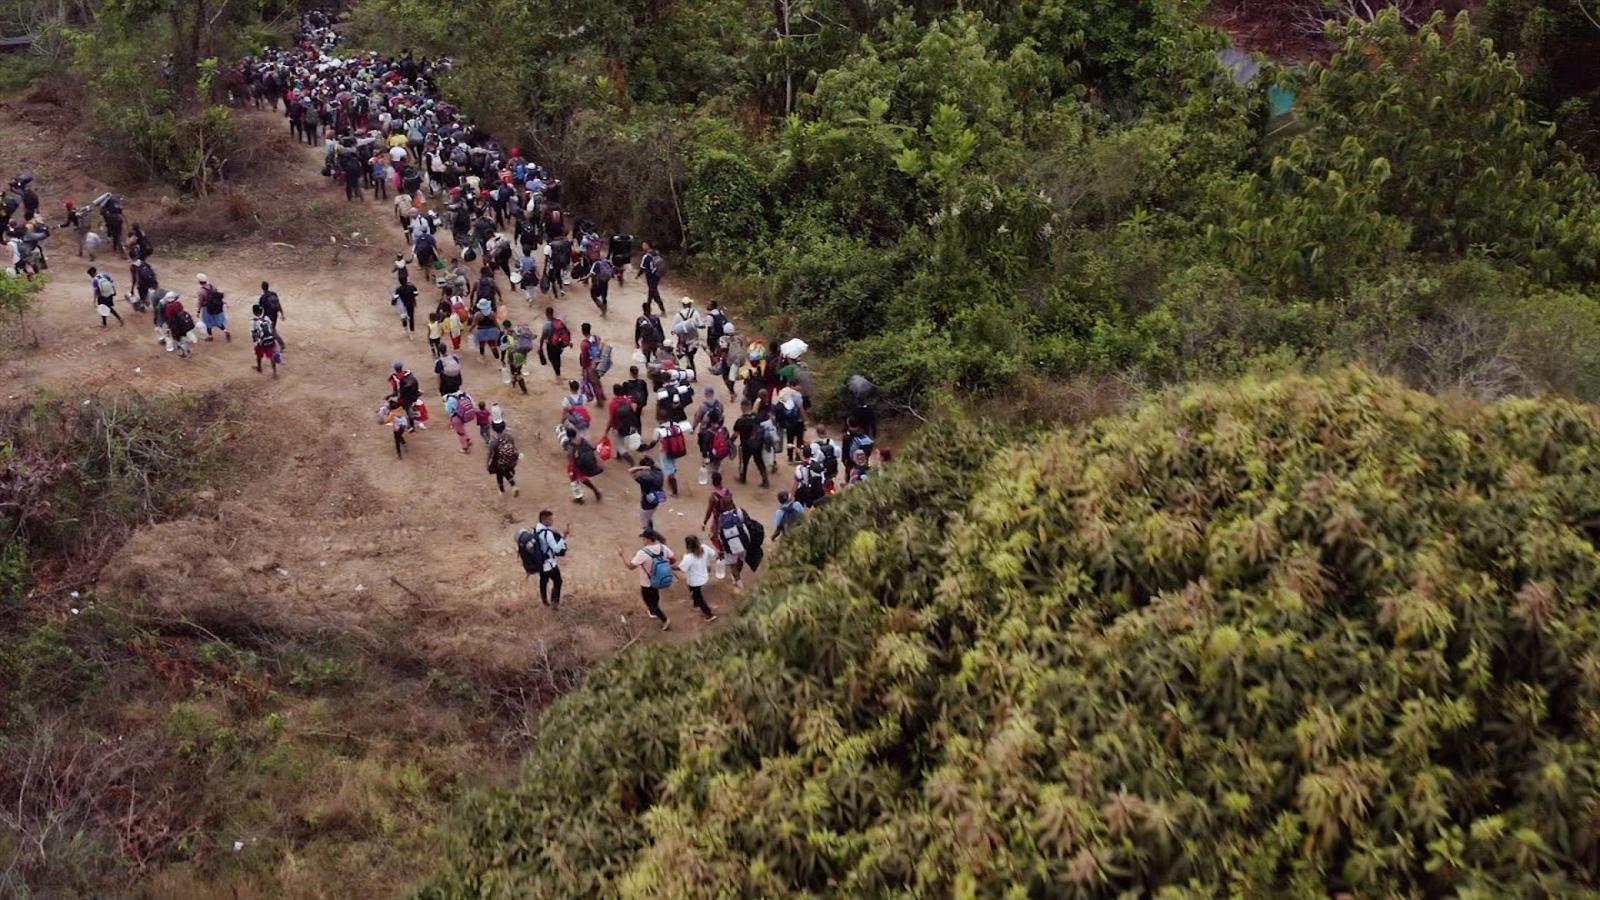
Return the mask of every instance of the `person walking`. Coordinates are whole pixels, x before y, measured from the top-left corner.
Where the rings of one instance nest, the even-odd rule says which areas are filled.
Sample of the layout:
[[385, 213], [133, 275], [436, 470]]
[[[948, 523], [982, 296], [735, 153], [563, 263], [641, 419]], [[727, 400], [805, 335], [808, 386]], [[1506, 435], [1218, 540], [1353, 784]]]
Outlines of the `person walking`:
[[633, 465], [632, 453], [638, 451], [642, 445], [641, 426], [639, 411], [633, 397], [627, 394], [622, 384], [613, 385], [613, 396], [608, 405], [609, 418], [604, 434], [616, 433], [617, 439], [615, 450], [617, 457], [629, 465]]
[[562, 320], [556, 317], [553, 307], [547, 307], [545, 311], [546, 320], [542, 326], [538, 349], [540, 364], [548, 364], [559, 382], [561, 375], [561, 355], [571, 345], [572, 337], [568, 328]]
[[458, 354], [441, 355], [434, 363], [434, 370], [438, 378], [438, 387], [441, 398], [459, 390], [462, 384], [462, 370]]
[[592, 401], [598, 406], [605, 405], [604, 390], [600, 380], [599, 369], [605, 351], [600, 337], [593, 333], [591, 324], [586, 322], [580, 325], [582, 337], [579, 347], [579, 357], [581, 376], [580, 382], [582, 395], [585, 401]]
[[270, 321], [279, 348], [286, 348], [279, 326], [280, 319], [287, 320], [279, 295], [271, 289], [268, 282], [264, 281], [261, 284], [261, 294], [257, 302], [262, 312]]
[[616, 552], [626, 569], [639, 571], [641, 598], [651, 618], [660, 620], [662, 632], [670, 629], [670, 623], [660, 606], [660, 591], [670, 587], [674, 580], [672, 568], [677, 557], [660, 534], [652, 529], [642, 535], [646, 543], [629, 559], [620, 548]]
[[593, 483], [592, 478], [599, 475], [603, 470], [598, 458], [598, 453], [587, 437], [570, 425], [566, 425], [564, 443], [568, 461], [568, 470], [569, 480], [572, 486], [573, 502], [580, 504], [584, 502], [582, 487], [587, 487], [593, 492], [597, 502], [603, 502], [603, 495], [600, 489]]
[[477, 408], [475, 401], [466, 390], [458, 390], [444, 397], [444, 408], [451, 428], [457, 435], [461, 453], [470, 453], [471, 441], [466, 430], [468, 424], [476, 424]]
[[[723, 513], [735, 508], [736, 504], [730, 489], [723, 485], [722, 473], [714, 471], [711, 475], [712, 492], [708, 498], [706, 511], [703, 517], [701, 529], [705, 530], [709, 524], [716, 522]], [[717, 542], [717, 536], [713, 532], [713, 543]]]
[[645, 305], [647, 312], [650, 303], [654, 302], [665, 315], [664, 301], [659, 290], [660, 283], [665, 270], [665, 264], [660, 255], [649, 241], [642, 243], [643, 254], [639, 264], [639, 269], [643, 273], [647, 287], [647, 298]]
[[103, 329], [108, 327], [108, 318], [115, 317], [120, 326], [125, 326], [125, 322], [114, 307], [116, 290], [114, 282], [109, 275], [98, 272], [97, 267], [88, 267], [87, 272], [90, 278], [92, 301], [101, 320]]
[[643, 456], [640, 465], [631, 467], [628, 471], [640, 489], [640, 508], [641, 534], [654, 529], [653, 517], [655, 510], [667, 499], [663, 488], [665, 475], [650, 456]]
[[531, 577], [534, 573], [539, 576], [540, 603], [553, 609], [560, 608], [562, 581], [559, 558], [567, 553], [567, 542], [572, 526], [558, 532], [553, 523], [553, 511], [541, 510], [538, 514], [536, 528], [520, 530], [516, 537], [518, 552], [525, 571]]
[[634, 337], [635, 346], [643, 356], [643, 361], [647, 364], [653, 361], [664, 339], [664, 330], [659, 317], [651, 313], [649, 301], [642, 304], [642, 314], [635, 322]]
[[400, 319], [403, 331], [407, 332], [408, 339], [416, 332], [416, 301], [418, 293], [417, 288], [407, 280], [397, 284], [391, 295], [391, 304], [396, 306]]
[[744, 565], [752, 547], [752, 536], [745, 513], [735, 505], [720, 513], [716, 520], [716, 534], [714, 541], [731, 575], [735, 589], [742, 590], [744, 586], [741, 578]]
[[803, 520], [806, 510], [802, 504], [792, 498], [788, 491], [780, 491], [778, 495], [778, 506], [775, 515], [773, 539], [777, 540], [787, 531], [792, 529]]
[[197, 302], [201, 310], [201, 320], [205, 329], [207, 342], [213, 340], [213, 330], [220, 330], [227, 341], [231, 341], [231, 334], [229, 330], [225, 310], [224, 293], [216, 288], [203, 273], [197, 276], [199, 284], [199, 294]]
[[512, 486], [512, 497], [520, 496], [520, 490], [516, 485], [514, 475], [520, 456], [514, 437], [502, 419], [491, 423], [493, 435], [488, 442], [488, 472], [495, 476], [499, 491], [504, 495], [507, 483]]
[[749, 402], [742, 402], [741, 407], [741, 414], [734, 424], [734, 432], [738, 440], [740, 457], [738, 471], [738, 481], [742, 484], [747, 483], [747, 474], [750, 464], [754, 464], [760, 478], [760, 484], [763, 489], [769, 488], [768, 472], [764, 456], [766, 437], [762, 424], [765, 414], [755, 412]]
[[709, 566], [711, 561], [717, 558], [718, 553], [715, 548], [702, 543], [697, 535], [689, 535], [685, 537], [686, 554], [678, 563], [678, 568], [684, 575], [685, 583], [689, 590], [692, 604], [702, 615], [706, 622], [716, 621], [717, 617], [704, 599], [703, 589], [710, 579]]
[[258, 373], [262, 372], [262, 360], [266, 359], [271, 363], [273, 379], [278, 378], [278, 343], [272, 321], [265, 313], [260, 303], [252, 306], [251, 338], [254, 350], [255, 368]]

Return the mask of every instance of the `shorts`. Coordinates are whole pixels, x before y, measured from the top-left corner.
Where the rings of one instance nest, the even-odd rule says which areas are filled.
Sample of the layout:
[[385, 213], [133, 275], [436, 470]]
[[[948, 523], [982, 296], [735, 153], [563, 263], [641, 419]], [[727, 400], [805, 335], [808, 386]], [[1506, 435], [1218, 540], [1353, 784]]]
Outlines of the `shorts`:
[[667, 455], [663, 454], [660, 461], [662, 470], [665, 476], [670, 477], [675, 477], [677, 473], [677, 464], [675, 459]]
[[642, 443], [641, 436], [637, 433], [633, 433], [625, 436], [623, 439], [624, 448], [630, 453], [638, 451]]
[[742, 550], [735, 552], [723, 550], [721, 558], [725, 565], [732, 566], [743, 564], [745, 562], [746, 552]]
[[276, 348], [275, 345], [257, 345], [253, 348], [256, 360], [270, 360], [273, 356]]

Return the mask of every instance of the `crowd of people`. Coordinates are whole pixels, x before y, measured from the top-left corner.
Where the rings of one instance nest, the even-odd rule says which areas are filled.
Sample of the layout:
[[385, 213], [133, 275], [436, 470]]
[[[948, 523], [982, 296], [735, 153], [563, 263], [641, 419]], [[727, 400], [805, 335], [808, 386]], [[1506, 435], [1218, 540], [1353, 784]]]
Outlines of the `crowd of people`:
[[[744, 570], [759, 567], [767, 540], [779, 538], [842, 487], [868, 478], [880, 458], [870, 383], [853, 377], [854, 410], [837, 436], [810, 416], [812, 386], [802, 341], [748, 337], [719, 304], [682, 297], [670, 312], [660, 290], [666, 262], [652, 245], [621, 233], [602, 238], [593, 223], [567, 212], [561, 179], [514, 147], [505, 149], [440, 97], [433, 77], [445, 62], [341, 52], [329, 17], [314, 11], [303, 18], [296, 45], [242, 61], [240, 74], [256, 104], [283, 110], [291, 134], [324, 150], [322, 173], [352, 201], [392, 199], [405, 250], [395, 257], [389, 300], [407, 337], [424, 329], [438, 398], [431, 410], [419, 371], [398, 359], [389, 370], [377, 420], [390, 432], [398, 459], [437, 413], [454, 433], [461, 454], [472, 454], [475, 434], [499, 492], [520, 496], [516, 473], [524, 456], [502, 405], [467, 387], [464, 340], [476, 347], [480, 367], [499, 373], [502, 384], [527, 396], [535, 364], [566, 389], [553, 428], [573, 503], [601, 502], [612, 478], [638, 486], [641, 548], [621, 562], [637, 573], [646, 610], [668, 628], [660, 594], [681, 576], [696, 610], [715, 619], [702, 591], [711, 578], [727, 577], [742, 589]], [[232, 341], [226, 293], [205, 275], [198, 276], [191, 312], [177, 291], [163, 288], [150, 262], [153, 248], [137, 223], [123, 240], [121, 201], [107, 194], [81, 210], [67, 203], [68, 219], [87, 258], [106, 243], [88, 221], [96, 212], [115, 252], [130, 259], [128, 302], [150, 313], [158, 338], [168, 351], [188, 358], [202, 341]], [[584, 284], [595, 316], [609, 317], [610, 283], [638, 273], [647, 296], [632, 324], [632, 346], [617, 355], [589, 321], [569, 325], [568, 289]], [[515, 539], [527, 576], [538, 577], [541, 602], [559, 607], [568, 535], [547, 510]], [[265, 281], [251, 307], [249, 338], [258, 372], [282, 364], [284, 303]], [[655, 521], [655, 511], [687, 490], [684, 468], [710, 489], [699, 533], [685, 536], [681, 554], [668, 546]], [[24, 223], [13, 242], [14, 272], [30, 277], [34, 244], [40, 271], [44, 266], [38, 201], [21, 176], [6, 195], [6, 213], [22, 208]], [[753, 476], [764, 490], [778, 486], [778, 508], [769, 532], [734, 496]], [[90, 267], [91, 291], [104, 328], [115, 317], [118, 290], [108, 274]]]

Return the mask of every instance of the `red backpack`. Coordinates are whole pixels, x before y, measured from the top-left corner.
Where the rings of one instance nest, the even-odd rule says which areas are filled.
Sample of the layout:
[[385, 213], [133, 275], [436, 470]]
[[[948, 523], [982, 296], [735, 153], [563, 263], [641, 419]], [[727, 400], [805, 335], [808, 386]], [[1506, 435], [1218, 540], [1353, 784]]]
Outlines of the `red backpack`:
[[728, 458], [730, 451], [729, 435], [725, 427], [718, 426], [712, 434], [711, 443], [712, 458], [719, 461]]
[[667, 456], [674, 459], [684, 457], [687, 453], [687, 443], [685, 435], [681, 428], [675, 423], [671, 423], [666, 426], [667, 432], [661, 441], [661, 445]]
[[571, 335], [569, 330], [562, 320], [558, 318], [552, 321], [552, 330], [549, 342], [552, 347], [559, 348], [568, 348], [571, 344]]

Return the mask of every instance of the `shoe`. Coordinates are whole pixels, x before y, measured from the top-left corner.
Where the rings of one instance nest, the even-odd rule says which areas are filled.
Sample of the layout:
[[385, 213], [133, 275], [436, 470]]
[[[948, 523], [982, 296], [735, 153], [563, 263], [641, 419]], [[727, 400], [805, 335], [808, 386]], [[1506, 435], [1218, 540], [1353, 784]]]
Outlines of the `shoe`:
[[520, 497], [520, 489], [514, 486], [513, 488], [512, 495], [514, 497]]
[[231, 332], [224, 331], [225, 342], [231, 342]]
[[708, 614], [703, 617], [706, 622], [713, 622], [718, 620], [718, 616], [714, 614]]
[[663, 617], [662, 622], [661, 630], [664, 632], [670, 630], [670, 622]]

